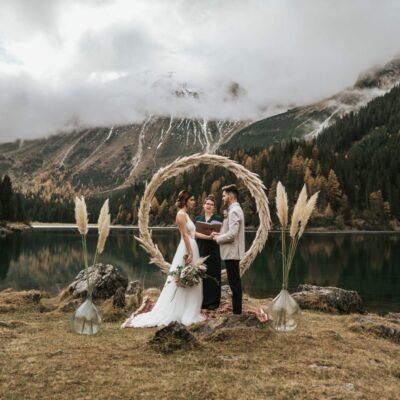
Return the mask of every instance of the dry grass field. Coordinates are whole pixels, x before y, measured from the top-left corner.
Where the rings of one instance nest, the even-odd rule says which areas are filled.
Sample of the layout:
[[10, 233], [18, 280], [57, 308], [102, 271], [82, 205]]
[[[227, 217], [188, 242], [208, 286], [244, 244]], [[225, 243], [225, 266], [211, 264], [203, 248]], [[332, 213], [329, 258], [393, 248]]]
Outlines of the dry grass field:
[[[357, 315], [337, 316], [315, 312], [303, 312], [301, 325], [295, 333], [277, 334], [269, 328], [244, 327], [224, 328], [207, 340], [200, 338], [200, 347], [190, 351], [181, 350], [169, 355], [159, 354], [149, 346], [148, 341], [156, 329], [120, 329], [120, 322], [104, 323], [100, 334], [95, 337], [76, 336], [70, 329], [70, 312], [61, 312], [48, 306], [54, 299], [38, 300], [17, 292], [0, 292], [0, 399], [219, 399], [400, 399], [400, 346], [396, 338], [384, 338], [365, 328]], [[373, 315], [374, 320], [387, 324], [387, 320]], [[400, 328], [398, 323], [390, 322], [394, 330]]]

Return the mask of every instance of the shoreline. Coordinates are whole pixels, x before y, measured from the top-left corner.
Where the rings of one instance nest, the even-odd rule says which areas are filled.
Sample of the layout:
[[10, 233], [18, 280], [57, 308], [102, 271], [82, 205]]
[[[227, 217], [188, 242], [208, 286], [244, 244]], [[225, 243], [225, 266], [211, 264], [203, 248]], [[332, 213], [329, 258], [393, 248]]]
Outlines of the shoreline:
[[[310, 230], [306, 230], [304, 234], [400, 234], [400, 230], [352, 230], [348, 229], [344, 230], [332, 230], [324, 228], [314, 228]], [[76, 229], [76, 224], [70, 223], [53, 223], [31, 222], [31, 229], [39, 230], [56, 229], [62, 230], [65, 229]], [[111, 225], [110, 230], [131, 230], [135, 231], [140, 229], [137, 225]], [[156, 231], [163, 231], [178, 230], [176, 226], [150, 226], [149, 229]], [[251, 233], [257, 231], [257, 228], [249, 227], [244, 230]], [[97, 229], [97, 224], [88, 224], [89, 229]], [[273, 229], [269, 231], [269, 233], [276, 234], [282, 231]]]

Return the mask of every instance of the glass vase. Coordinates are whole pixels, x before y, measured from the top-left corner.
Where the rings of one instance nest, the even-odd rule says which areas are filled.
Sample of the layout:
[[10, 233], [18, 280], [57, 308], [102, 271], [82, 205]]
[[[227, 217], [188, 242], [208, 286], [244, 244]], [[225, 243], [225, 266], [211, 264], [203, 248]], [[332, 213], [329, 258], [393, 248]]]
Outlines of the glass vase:
[[295, 330], [297, 327], [300, 319], [301, 313], [300, 307], [294, 299], [290, 294], [287, 289], [283, 288], [277, 296], [273, 300], [267, 311], [269, 317], [272, 321], [272, 324], [275, 330], [280, 331], [285, 331], [287, 332]]
[[98, 333], [100, 329], [101, 321], [101, 317], [100, 313], [98, 309], [92, 301], [91, 297], [87, 297], [86, 299], [79, 307], [75, 312], [72, 319], [72, 324], [74, 332], [78, 334], [87, 335], [94, 335]]

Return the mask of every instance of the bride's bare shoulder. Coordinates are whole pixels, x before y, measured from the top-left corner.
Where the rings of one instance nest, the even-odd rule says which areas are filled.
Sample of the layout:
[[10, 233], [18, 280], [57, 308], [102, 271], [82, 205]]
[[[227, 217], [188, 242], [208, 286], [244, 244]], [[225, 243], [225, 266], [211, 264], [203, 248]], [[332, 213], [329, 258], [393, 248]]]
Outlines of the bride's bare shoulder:
[[185, 211], [181, 210], [179, 210], [176, 215], [176, 221], [177, 223], [182, 222], [186, 222], [187, 218], [187, 215]]

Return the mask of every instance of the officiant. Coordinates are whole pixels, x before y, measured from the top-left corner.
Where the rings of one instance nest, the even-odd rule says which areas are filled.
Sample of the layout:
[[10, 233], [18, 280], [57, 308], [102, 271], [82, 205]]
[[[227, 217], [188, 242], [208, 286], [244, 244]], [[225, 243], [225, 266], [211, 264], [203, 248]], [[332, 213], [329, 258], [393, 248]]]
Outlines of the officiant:
[[[205, 262], [207, 266], [207, 275], [214, 278], [207, 278], [203, 280], [203, 299], [202, 308], [212, 310], [218, 308], [221, 300], [221, 262], [219, 246], [216, 242], [212, 240], [210, 232], [207, 232], [207, 234], [201, 233], [201, 229], [196, 229], [196, 237], [199, 249], [200, 256], [203, 257], [210, 256]], [[212, 226], [217, 227], [222, 223], [222, 217], [215, 213], [216, 207], [216, 198], [212, 195], [208, 195], [203, 202], [203, 210], [202, 214], [196, 217], [196, 223], [205, 223], [210, 224], [210, 230]]]

